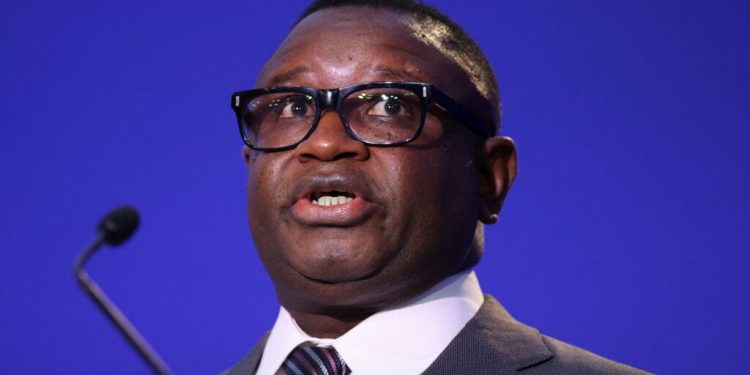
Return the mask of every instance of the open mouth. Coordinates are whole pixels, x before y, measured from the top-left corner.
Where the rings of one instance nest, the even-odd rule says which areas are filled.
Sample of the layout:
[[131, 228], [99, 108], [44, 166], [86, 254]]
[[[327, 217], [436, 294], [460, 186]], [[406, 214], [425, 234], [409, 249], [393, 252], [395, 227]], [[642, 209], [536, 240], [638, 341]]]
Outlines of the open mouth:
[[292, 218], [298, 223], [306, 226], [319, 227], [349, 227], [358, 225], [369, 219], [377, 210], [376, 205], [369, 201], [369, 186], [357, 180], [352, 180], [339, 176], [318, 177], [314, 176], [300, 181], [293, 193], [296, 197], [290, 207]]
[[310, 197], [312, 204], [322, 206], [334, 206], [344, 204], [350, 202], [356, 198], [356, 195], [351, 193], [340, 191], [333, 190], [331, 191], [317, 192], [313, 193]]

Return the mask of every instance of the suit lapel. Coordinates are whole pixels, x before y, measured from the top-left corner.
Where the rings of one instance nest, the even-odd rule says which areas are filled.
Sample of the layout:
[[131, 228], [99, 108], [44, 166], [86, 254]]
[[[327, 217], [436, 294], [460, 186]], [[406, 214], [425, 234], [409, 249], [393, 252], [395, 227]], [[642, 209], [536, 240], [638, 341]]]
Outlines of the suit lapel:
[[424, 373], [425, 375], [470, 373], [475, 374], [487, 374], [514, 373], [519, 370], [544, 362], [552, 358], [553, 354], [545, 345], [538, 331], [515, 320], [508, 313], [493, 297], [486, 295], [484, 303], [473, 319], [469, 321], [464, 328]]

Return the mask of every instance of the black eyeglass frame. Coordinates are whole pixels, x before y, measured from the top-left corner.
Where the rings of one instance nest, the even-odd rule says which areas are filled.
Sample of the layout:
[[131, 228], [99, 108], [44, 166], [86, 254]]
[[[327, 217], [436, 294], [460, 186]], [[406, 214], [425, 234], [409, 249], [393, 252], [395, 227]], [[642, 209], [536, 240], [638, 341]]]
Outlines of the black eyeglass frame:
[[[491, 127], [485, 124], [480, 118], [432, 84], [420, 82], [372, 82], [358, 84], [336, 89], [322, 89], [294, 86], [280, 86], [240, 91], [232, 94], [231, 105], [236, 114], [240, 133], [245, 145], [254, 150], [266, 152], [281, 151], [293, 149], [308, 138], [315, 130], [324, 111], [330, 108], [336, 111], [343, 123], [349, 136], [369, 146], [382, 147], [389, 147], [407, 144], [418, 138], [423, 129], [426, 116], [429, 108], [433, 104], [456, 119], [463, 125], [483, 138], [488, 138], [492, 136]], [[341, 110], [343, 102], [352, 92], [376, 88], [396, 88], [411, 92], [418, 96], [421, 102], [421, 115], [418, 127], [414, 135], [408, 139], [391, 143], [375, 143], [362, 139], [352, 130], [348, 120]], [[243, 108], [252, 100], [262, 95], [282, 92], [306, 94], [313, 98], [315, 105], [315, 113], [309, 131], [298, 141], [290, 145], [281, 147], [259, 147], [250, 143], [243, 127]]]

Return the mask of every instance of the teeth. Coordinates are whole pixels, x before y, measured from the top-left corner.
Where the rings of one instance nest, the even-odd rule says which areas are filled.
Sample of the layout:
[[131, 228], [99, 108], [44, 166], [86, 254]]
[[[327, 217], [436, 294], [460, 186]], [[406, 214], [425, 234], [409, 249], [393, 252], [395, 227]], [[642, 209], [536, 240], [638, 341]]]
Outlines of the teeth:
[[324, 206], [333, 206], [343, 204], [349, 202], [354, 199], [349, 197], [343, 196], [331, 196], [325, 195], [311, 201], [314, 204]]

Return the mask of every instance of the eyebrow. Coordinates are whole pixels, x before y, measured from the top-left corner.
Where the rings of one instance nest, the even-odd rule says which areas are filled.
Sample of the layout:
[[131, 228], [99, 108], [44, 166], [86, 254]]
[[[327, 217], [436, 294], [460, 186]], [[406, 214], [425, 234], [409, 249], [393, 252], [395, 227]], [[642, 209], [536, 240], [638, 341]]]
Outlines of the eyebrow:
[[402, 69], [395, 69], [391, 67], [384, 65], [378, 65], [374, 67], [374, 71], [384, 76], [384, 80], [403, 81], [416, 81], [420, 82], [425, 80], [413, 72], [408, 70]]
[[[418, 74], [405, 69], [397, 69], [381, 64], [376, 66], [372, 69], [383, 77], [378, 80], [381, 81], [415, 81], [419, 82], [423, 81]], [[312, 73], [311, 69], [305, 66], [299, 66], [287, 71], [276, 75], [270, 78], [268, 82], [268, 87], [280, 86], [292, 81], [300, 79], [301, 77]]]
[[308, 67], [304, 66], [299, 66], [283, 73], [278, 74], [270, 78], [268, 82], [269, 87], [279, 86], [283, 84], [297, 79], [303, 76], [311, 73], [311, 71]]

